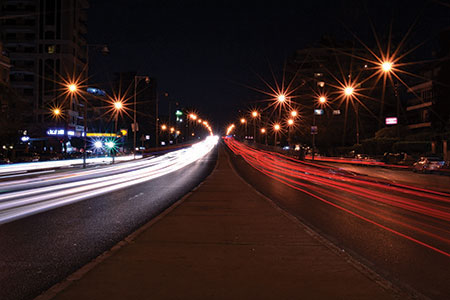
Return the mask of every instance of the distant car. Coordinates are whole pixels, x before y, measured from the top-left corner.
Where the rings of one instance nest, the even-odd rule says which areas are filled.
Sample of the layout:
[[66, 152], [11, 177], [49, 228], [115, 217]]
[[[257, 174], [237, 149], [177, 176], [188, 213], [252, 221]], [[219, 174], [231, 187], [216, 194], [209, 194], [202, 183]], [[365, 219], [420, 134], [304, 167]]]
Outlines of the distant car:
[[444, 160], [438, 157], [428, 156], [423, 156], [425, 157], [421, 157], [418, 161], [413, 164], [412, 170], [415, 172], [420, 172], [424, 173], [431, 172], [436, 172], [447, 167], [448, 165]]

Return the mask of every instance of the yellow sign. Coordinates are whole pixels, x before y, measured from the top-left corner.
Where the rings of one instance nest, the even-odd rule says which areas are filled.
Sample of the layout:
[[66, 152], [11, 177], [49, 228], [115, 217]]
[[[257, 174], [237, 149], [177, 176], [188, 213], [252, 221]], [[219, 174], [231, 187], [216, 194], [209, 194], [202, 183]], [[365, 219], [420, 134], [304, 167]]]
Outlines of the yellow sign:
[[89, 137], [115, 137], [118, 135], [114, 133], [87, 133], [86, 136]]
[[119, 130], [121, 131], [122, 136], [127, 136], [128, 132], [128, 130], [124, 129]]

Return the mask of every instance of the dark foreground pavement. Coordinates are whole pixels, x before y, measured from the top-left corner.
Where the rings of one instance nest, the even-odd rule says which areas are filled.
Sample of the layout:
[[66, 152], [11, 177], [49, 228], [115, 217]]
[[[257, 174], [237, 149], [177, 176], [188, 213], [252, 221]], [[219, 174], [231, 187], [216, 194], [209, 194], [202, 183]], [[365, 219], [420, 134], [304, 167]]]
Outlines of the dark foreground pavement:
[[393, 291], [375, 281], [371, 273], [350, 262], [333, 248], [323, 242], [295, 219], [288, 215], [245, 183], [232, 169], [226, 153], [221, 149], [217, 167], [199, 188], [178, 202], [158, 218], [149, 223], [108, 252], [38, 298], [43, 299], [152, 299], [386, 299], [393, 298]]

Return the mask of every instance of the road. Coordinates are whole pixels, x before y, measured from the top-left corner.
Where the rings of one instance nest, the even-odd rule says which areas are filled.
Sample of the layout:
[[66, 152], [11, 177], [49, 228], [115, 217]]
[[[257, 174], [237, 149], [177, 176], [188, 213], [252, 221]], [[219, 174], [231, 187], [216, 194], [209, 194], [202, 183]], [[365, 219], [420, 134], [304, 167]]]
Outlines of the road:
[[200, 183], [214, 168], [217, 154], [213, 147], [194, 147], [169, 153], [155, 158], [129, 162], [97, 169], [76, 171], [69, 173], [47, 175], [2, 183], [0, 189], [0, 237], [0, 299], [32, 299], [73, 272], [116, 244], [129, 234], [150, 220]]
[[337, 168], [303, 162], [272, 152], [256, 150], [232, 139], [224, 140], [236, 156], [233, 162], [240, 175], [262, 193], [274, 200], [284, 209], [304, 222], [339, 247], [402, 289], [413, 295], [421, 295], [434, 299], [448, 299], [450, 294], [450, 193], [418, 185], [395, 182], [389, 179], [350, 172]]

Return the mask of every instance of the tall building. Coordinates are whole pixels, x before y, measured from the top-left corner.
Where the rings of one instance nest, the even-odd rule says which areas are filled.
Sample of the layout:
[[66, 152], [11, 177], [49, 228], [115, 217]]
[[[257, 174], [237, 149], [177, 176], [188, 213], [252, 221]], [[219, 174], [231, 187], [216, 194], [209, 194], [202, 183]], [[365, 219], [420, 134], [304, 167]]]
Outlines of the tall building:
[[6, 55], [6, 51], [3, 50], [3, 46], [1, 42], [0, 45], [0, 84], [5, 85], [9, 85], [9, 81], [10, 69], [11, 66], [9, 57]]
[[[29, 109], [23, 112], [25, 123], [32, 124], [36, 131], [45, 129], [50, 117], [49, 113], [50, 107], [63, 104], [62, 89], [61, 81], [70, 81], [73, 77], [86, 78], [87, 44], [85, 36], [87, 32], [87, 11], [89, 4], [87, 0], [2, 0], [0, 8], [2, 17], [1, 24], [1, 34], [5, 49], [9, 54], [11, 64], [10, 77], [10, 84], [28, 105]], [[68, 121], [68, 126], [80, 131], [82, 122], [79, 106], [75, 101], [66, 101], [64, 109], [70, 117]]]

